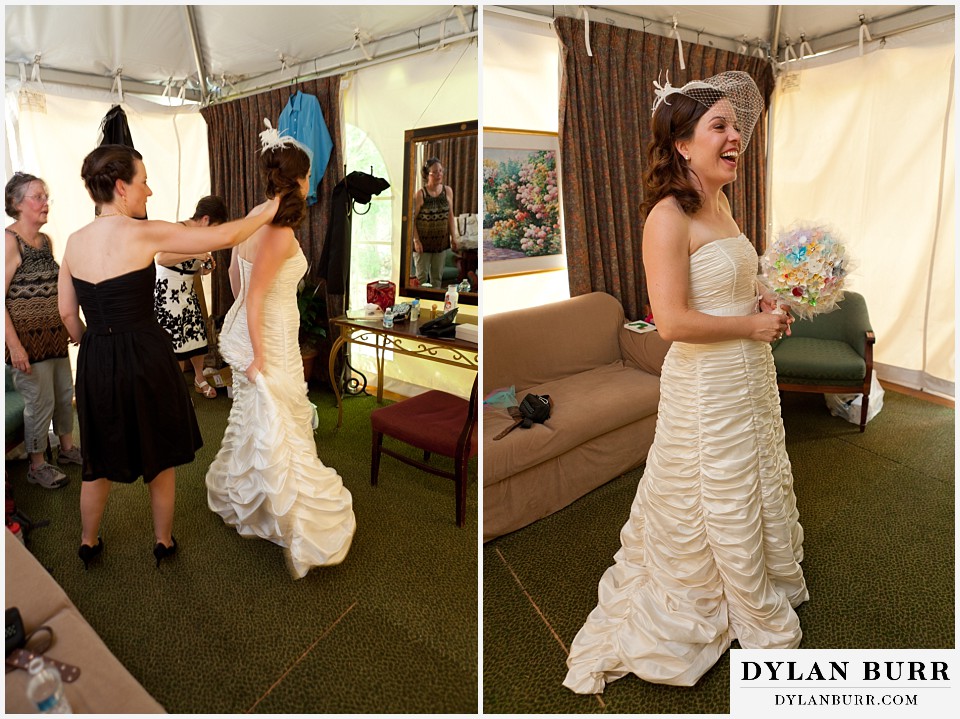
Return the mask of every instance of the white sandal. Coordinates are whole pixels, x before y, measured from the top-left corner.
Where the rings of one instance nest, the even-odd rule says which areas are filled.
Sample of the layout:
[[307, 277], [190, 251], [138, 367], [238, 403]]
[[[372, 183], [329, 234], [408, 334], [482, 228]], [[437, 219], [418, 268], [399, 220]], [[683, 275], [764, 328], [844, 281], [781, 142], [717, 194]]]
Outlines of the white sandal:
[[202, 383], [198, 383], [195, 378], [195, 391], [210, 399], [216, 398], [217, 393], [216, 388], [212, 387], [205, 379]]

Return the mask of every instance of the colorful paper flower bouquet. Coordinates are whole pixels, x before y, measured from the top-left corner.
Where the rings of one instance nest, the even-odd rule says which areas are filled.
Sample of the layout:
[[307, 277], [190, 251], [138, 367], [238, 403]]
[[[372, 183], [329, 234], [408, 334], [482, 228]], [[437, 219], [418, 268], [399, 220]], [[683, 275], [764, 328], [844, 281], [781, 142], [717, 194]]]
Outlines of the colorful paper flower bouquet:
[[832, 311], [842, 299], [845, 279], [851, 268], [844, 244], [836, 233], [825, 225], [798, 224], [791, 229], [782, 231], [760, 259], [760, 282], [776, 294], [780, 303], [786, 306], [801, 319], [808, 319], [815, 315]]

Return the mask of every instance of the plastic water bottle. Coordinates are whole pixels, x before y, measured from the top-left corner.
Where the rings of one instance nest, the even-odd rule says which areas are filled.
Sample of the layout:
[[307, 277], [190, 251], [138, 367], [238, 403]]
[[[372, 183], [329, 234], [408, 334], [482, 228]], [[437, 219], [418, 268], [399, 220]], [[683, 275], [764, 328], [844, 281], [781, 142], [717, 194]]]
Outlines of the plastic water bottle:
[[411, 308], [410, 317], [410, 321], [418, 321], [420, 314], [420, 302], [419, 298], [415, 298], [412, 303]]
[[458, 306], [458, 302], [459, 294], [456, 285], [449, 285], [445, 296], [444, 305], [444, 312], [448, 312]]
[[40, 657], [36, 657], [28, 664], [28, 670], [31, 677], [27, 689], [27, 695], [30, 700], [37, 708], [40, 713], [59, 714], [70, 714], [72, 710], [65, 695], [61, 678], [58, 670], [53, 666], [48, 664]]
[[383, 318], [383, 328], [392, 328], [394, 324], [393, 307], [388, 307], [384, 313]]

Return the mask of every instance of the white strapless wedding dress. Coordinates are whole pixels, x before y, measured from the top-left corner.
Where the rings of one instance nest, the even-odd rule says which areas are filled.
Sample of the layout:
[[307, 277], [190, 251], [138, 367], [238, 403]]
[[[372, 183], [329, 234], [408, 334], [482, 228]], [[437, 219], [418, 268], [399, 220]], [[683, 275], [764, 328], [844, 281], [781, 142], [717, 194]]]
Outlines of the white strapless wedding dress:
[[239, 258], [242, 290], [228, 313], [218, 342], [221, 353], [232, 367], [234, 399], [221, 447], [206, 476], [209, 507], [244, 536], [264, 538], [283, 547], [292, 574], [299, 579], [313, 567], [338, 564], [346, 557], [356, 527], [351, 495], [336, 472], [319, 461], [311, 425], [314, 409], [309, 402], [298, 341], [299, 315], [296, 300], [296, 286], [308, 267], [304, 255], [299, 251], [283, 263], [264, 301], [263, 320], [264, 369], [252, 384], [243, 373], [253, 359], [247, 323], [246, 296], [253, 264]]
[[[743, 648], [797, 648], [802, 633], [794, 608], [809, 597], [801, 569], [803, 532], [799, 522], [790, 463], [786, 453], [776, 376], [770, 345], [746, 339], [706, 344], [673, 343], [664, 361], [655, 437], [628, 521], [620, 532], [622, 546], [599, 582], [599, 602], [572, 643], [564, 685], [578, 693], [601, 693], [606, 683], [631, 673], [654, 683], [691, 686], [712, 667], [735, 638]], [[747, 238], [742, 235], [709, 243], [690, 256], [690, 309], [717, 316], [746, 315], [756, 311], [757, 254]]]

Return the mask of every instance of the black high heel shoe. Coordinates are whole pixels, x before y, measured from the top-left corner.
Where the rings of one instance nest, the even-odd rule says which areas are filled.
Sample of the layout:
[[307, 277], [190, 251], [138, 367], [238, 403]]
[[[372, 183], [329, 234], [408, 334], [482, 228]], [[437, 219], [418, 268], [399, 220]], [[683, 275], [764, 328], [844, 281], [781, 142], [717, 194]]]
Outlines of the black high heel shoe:
[[165, 545], [159, 542], [156, 544], [153, 550], [154, 557], [156, 558], [156, 565], [159, 570], [161, 560], [172, 556], [176, 553], [178, 546], [175, 537], [171, 537], [173, 543], [169, 546]]
[[81, 544], [78, 553], [79, 558], [84, 562], [84, 570], [87, 570], [90, 562], [101, 555], [104, 547], [102, 538], [98, 536], [98, 541], [97, 545], [93, 546], [85, 544]]

